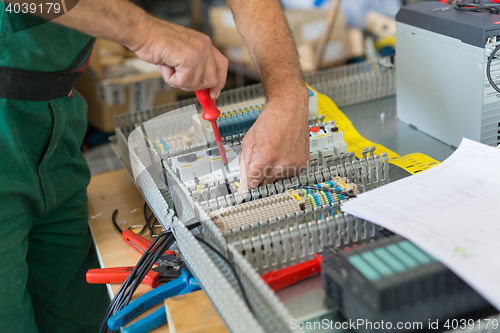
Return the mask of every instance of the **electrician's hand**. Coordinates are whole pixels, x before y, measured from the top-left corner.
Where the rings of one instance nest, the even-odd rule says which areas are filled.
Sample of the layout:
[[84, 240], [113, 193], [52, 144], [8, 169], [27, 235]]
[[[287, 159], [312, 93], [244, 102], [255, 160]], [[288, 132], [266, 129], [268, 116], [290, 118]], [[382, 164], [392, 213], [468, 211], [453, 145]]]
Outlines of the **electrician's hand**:
[[144, 38], [129, 47], [136, 53], [139, 58], [151, 63], [156, 64], [164, 79], [170, 86], [187, 90], [198, 90], [209, 88], [211, 97], [216, 99], [225, 85], [228, 65], [228, 60], [213, 46], [210, 38], [206, 35], [187, 28], [150, 17], [147, 31], [143, 34]]
[[262, 112], [255, 123], [244, 137], [242, 147], [242, 157], [240, 165], [241, 179], [240, 190], [250, 189], [273, 182], [278, 179], [293, 177], [306, 168], [310, 161], [308, 113], [308, 94], [305, 88], [298, 93], [290, 92], [288, 96], [268, 99]]

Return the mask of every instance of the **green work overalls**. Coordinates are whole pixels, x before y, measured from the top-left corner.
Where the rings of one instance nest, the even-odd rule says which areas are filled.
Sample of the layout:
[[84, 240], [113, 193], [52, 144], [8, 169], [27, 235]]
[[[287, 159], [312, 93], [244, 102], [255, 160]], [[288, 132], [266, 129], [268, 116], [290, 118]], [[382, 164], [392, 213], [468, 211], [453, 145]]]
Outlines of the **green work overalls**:
[[[109, 300], [104, 285], [88, 285], [84, 279], [87, 269], [99, 267], [87, 223], [87, 201], [86, 188], [90, 179], [90, 172], [80, 148], [86, 129], [86, 101], [76, 93], [46, 101], [27, 101], [22, 98], [23, 93], [32, 82], [23, 82], [26, 88], [19, 89], [21, 98], [16, 99], [0, 98], [0, 332], [97, 332]], [[89, 36], [50, 22], [13, 34], [4, 3], [0, 1], [0, 67], [4, 67], [42, 72], [54, 72], [67, 68], [90, 41]], [[21, 25], [35, 18], [28, 15], [16, 16], [16, 24]], [[88, 57], [88, 52], [75, 69], [81, 68]], [[47, 86], [55, 83], [46, 81]]]

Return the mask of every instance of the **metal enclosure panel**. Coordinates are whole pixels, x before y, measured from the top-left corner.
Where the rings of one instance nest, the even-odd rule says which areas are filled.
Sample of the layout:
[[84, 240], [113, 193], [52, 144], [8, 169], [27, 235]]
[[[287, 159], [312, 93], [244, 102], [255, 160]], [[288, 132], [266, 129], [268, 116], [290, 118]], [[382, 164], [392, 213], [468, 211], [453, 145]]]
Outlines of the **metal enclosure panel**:
[[396, 65], [398, 69], [396, 74], [397, 90], [397, 117], [404, 122], [414, 126], [425, 133], [447, 144], [458, 146], [463, 136], [481, 142], [481, 112], [483, 104], [483, 95], [486, 59], [483, 49], [463, 43], [459, 40], [408, 25], [397, 21], [397, 50]]
[[[139, 188], [148, 188], [142, 194], [165, 229], [172, 229], [176, 236], [178, 245], [200, 283], [230, 330], [234, 332], [292, 332], [290, 325], [291, 314], [288, 307], [263, 281], [247, 259], [241, 253], [241, 249], [227, 243], [225, 239], [198, 202], [194, 202], [180, 186], [164, 189], [155, 189], [156, 185], [148, 170], [144, 167], [128, 144], [127, 138], [132, 130], [139, 124], [165, 112], [195, 103], [193, 98], [164, 106], [131, 114], [119, 115], [115, 119], [117, 125], [116, 135], [113, 139], [113, 148], [131, 175], [134, 169], [145, 172], [136, 182]], [[341, 67], [307, 75], [306, 79], [313, 87], [336, 101], [338, 106], [356, 105], [360, 103], [394, 95], [394, 84], [395, 69], [386, 59], [376, 63], [363, 63]], [[257, 313], [254, 317], [244, 304], [239, 287], [227, 265], [211, 251], [197, 241], [181, 220], [172, 215], [173, 202], [183, 200], [186, 209], [182, 213], [182, 220], [188, 219], [194, 215], [198, 216], [202, 224], [202, 232], [206, 239], [214, 245], [232, 261], [245, 289], [252, 306]], [[222, 92], [218, 102], [219, 106], [246, 101], [263, 96], [262, 84]], [[376, 104], [368, 103], [359, 109], [363, 119], [372, 117], [382, 111], [387, 112], [387, 117], [394, 117], [393, 97], [387, 102], [382, 100], [379, 112]], [[328, 224], [318, 220], [318, 231], [313, 223], [308, 223], [309, 235], [319, 231], [318, 237], [327, 237]], [[404, 126], [413, 133], [412, 138], [427, 138], [432, 141], [420, 143], [426, 146], [444, 146], [444, 145]], [[380, 128], [376, 130], [379, 139], [390, 134], [396, 135], [393, 128]], [[357, 223], [352, 232], [361, 232], [369, 226]], [[466, 332], [493, 332], [493, 329], [484, 330], [485, 325], [483, 321], [481, 330], [476, 329]], [[167, 170], [166, 177], [177, 183], [176, 175]], [[280, 232], [271, 235], [272, 241], [279, 241]], [[311, 243], [320, 248], [323, 242], [315, 243], [313, 237]], [[366, 126], [373, 127], [375, 122], [369, 122]], [[400, 139], [404, 136], [399, 134]], [[398, 145], [394, 142], [396, 149]]]

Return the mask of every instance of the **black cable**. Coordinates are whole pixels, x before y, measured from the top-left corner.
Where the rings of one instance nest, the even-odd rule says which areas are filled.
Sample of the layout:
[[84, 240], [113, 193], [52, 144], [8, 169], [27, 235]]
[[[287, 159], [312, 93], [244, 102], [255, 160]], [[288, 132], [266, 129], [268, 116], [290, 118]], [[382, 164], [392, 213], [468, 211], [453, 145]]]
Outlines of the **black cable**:
[[[152, 267], [164, 253], [164, 252], [170, 248], [175, 241], [175, 237], [170, 230], [161, 233], [154, 241], [141, 258], [136, 266], [121, 287], [111, 304], [101, 325], [101, 332], [108, 332], [107, 323], [108, 318], [115, 314], [129, 304], [135, 291]], [[200, 226], [201, 222], [196, 222], [186, 227], [190, 230]]]
[[151, 249], [146, 256], [143, 256], [143, 260], [139, 262], [135, 269], [135, 274], [130, 275], [126, 284], [120, 297], [116, 299], [116, 305], [112, 315], [123, 309], [126, 305], [130, 303], [133, 294], [144, 278], [157, 260], [156, 256], [158, 253], [162, 254], [165, 250], [165, 243], [169, 243], [168, 239], [173, 237], [170, 235], [163, 234], [162, 237], [156, 238], [160, 240], [151, 248]]
[[[496, 4], [478, 4], [465, 2], [461, 1], [463, 2], [458, 2], [454, 4], [454, 8], [461, 11], [477, 12], [481, 11], [486, 12], [493, 14], [498, 14], [500, 11], [500, 5]], [[488, 59], [486, 71], [487, 77], [490, 84], [496, 91], [500, 93], [500, 89], [493, 81], [491, 74], [491, 64], [496, 54], [500, 48], [500, 45], [497, 45], [490, 55]]]
[[173, 243], [175, 239], [172, 234], [167, 234], [163, 242], [160, 242], [158, 249], [154, 252], [152, 254], [144, 264], [138, 272], [137, 276], [132, 283], [125, 296], [123, 302], [123, 306], [128, 304], [132, 298], [133, 294], [144, 278], [148, 273], [156, 262]]
[[[133, 295], [136, 290], [153, 266], [164, 253], [167, 250], [172, 246], [175, 241], [175, 238], [171, 230], [160, 233], [153, 241], [140, 258], [137, 264], [119, 289], [109, 306], [103, 319], [99, 332], [104, 333], [112, 332], [110, 331], [107, 325], [107, 320], [130, 303]], [[187, 225], [187, 229], [191, 230], [200, 226], [202, 222], [197, 222]], [[114, 221], [117, 213], [116, 209], [112, 217]], [[195, 220], [193, 219], [187, 222]]]
[[155, 234], [153, 229], [151, 225], [150, 224], [152, 217], [153, 219], [153, 225], [154, 225], [156, 218], [153, 212], [152, 213], [150, 217], [147, 216], [147, 210], [146, 212], [147, 204], [145, 201], [144, 206], [144, 211], [145, 227], [147, 227], [149, 231], [151, 237], [153, 237], [154, 238], [158, 236]]
[[251, 313], [255, 316], [255, 314], [251, 305], [248, 298], [242, 283], [234, 267], [233, 266], [225, 256], [221, 254], [218, 250], [206, 241], [198, 236], [194, 236], [198, 241], [202, 243], [210, 249], [228, 265], [232, 272], [240, 288], [244, 298], [244, 300]]
[[[150, 217], [147, 217], [146, 210], [147, 205], [145, 202], [144, 207], [144, 215], [145, 223], [146, 223], [141, 231], [142, 234], [142, 232], [146, 227], [146, 225], [149, 230], [150, 236], [154, 238], [158, 235], [154, 234], [154, 229], [155, 221], [157, 221], [156, 217], [155, 217], [153, 212]], [[185, 222], [185, 226], [190, 230], [200, 226], [201, 224], [200, 222], [194, 223], [195, 224], [191, 223], [199, 219], [198, 217], [194, 217], [189, 220]], [[152, 217], [154, 217], [153, 222], [149, 223], [150, 222]], [[171, 232], [170, 230], [166, 232]]]
[[107, 320], [119, 311], [129, 303], [133, 294], [146, 275], [161, 255], [166, 251], [165, 246], [169, 246], [173, 244], [174, 238], [172, 234], [167, 232], [163, 232], [152, 242], [130, 274], [124, 282], [109, 305], [99, 331], [100, 333], [111, 332], [107, 326]]
[[110, 331], [107, 326], [107, 322], [108, 318], [117, 313], [122, 307], [121, 300], [125, 294], [129, 287], [131, 283], [134, 279], [137, 273], [137, 272], [144, 263], [145, 259], [149, 256], [150, 251], [156, 246], [156, 242], [152, 242], [152, 244], [148, 248], [143, 256], [142, 256], [137, 265], [131, 273], [124, 282], [115, 296], [112, 301], [101, 324], [100, 332], [108, 332]]
[[[122, 235], [123, 231], [119, 226], [116, 221], [116, 218], [118, 213], [118, 209], [114, 209], [116, 210], [112, 213], [112, 218], [111, 216], [112, 222], [116, 228]], [[145, 224], [141, 230], [140, 230], [138, 234], [141, 235], [144, 231], [146, 227], [146, 225]], [[146, 202], [145, 205], [146, 207]]]
[[[146, 227], [147, 221], [146, 219], [145, 224], [141, 230], [140, 229], [139, 235], [143, 235], [141, 234], [145, 231]], [[143, 209], [143, 211], [145, 211], [147, 206], [147, 202], [144, 202]]]
[[457, 10], [461, 11], [474, 12], [484, 12], [492, 14], [497, 14], [500, 10], [500, 5], [494, 4], [480, 4], [465, 2], [461, 1], [463, 2], [456, 2], [453, 7]]
[[194, 229], [200, 226], [201, 224], [201, 222], [195, 222], [197, 223], [187, 224], [186, 223], [186, 227], [190, 230]]
[[127, 294], [131, 297], [133, 293], [137, 287], [142, 281], [149, 271], [159, 258], [173, 243], [174, 238], [172, 234], [164, 232], [166, 233], [162, 233], [162, 237], [160, 241], [158, 241], [156, 246], [150, 251], [148, 256], [145, 259], [143, 264], [138, 270], [136, 280], [135, 278], [131, 285], [132, 289], [127, 290]]
[[492, 78], [491, 75], [491, 66], [492, 62], [496, 55], [496, 54], [500, 48], [500, 44], [496, 46], [490, 55], [488, 59], [486, 70], [487, 77], [490, 84], [496, 91], [500, 93], [500, 88], [494, 83]]
[[112, 213], [112, 221], [114, 225], [116, 228], [122, 235], [123, 231], [118, 225], [116, 221], [116, 217], [118, 213], [118, 209], [114, 209], [116, 210]]

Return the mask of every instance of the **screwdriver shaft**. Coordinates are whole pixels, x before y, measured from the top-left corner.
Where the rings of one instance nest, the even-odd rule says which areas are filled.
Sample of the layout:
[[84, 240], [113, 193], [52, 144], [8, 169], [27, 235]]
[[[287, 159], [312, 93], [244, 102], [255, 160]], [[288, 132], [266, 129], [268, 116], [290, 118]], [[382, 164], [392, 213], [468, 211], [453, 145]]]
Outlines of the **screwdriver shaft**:
[[216, 120], [212, 120], [211, 123], [214, 134], [221, 159], [223, 164], [224, 164], [226, 171], [228, 171], [229, 173], [228, 167], [228, 163], [225, 150], [223, 146]]

